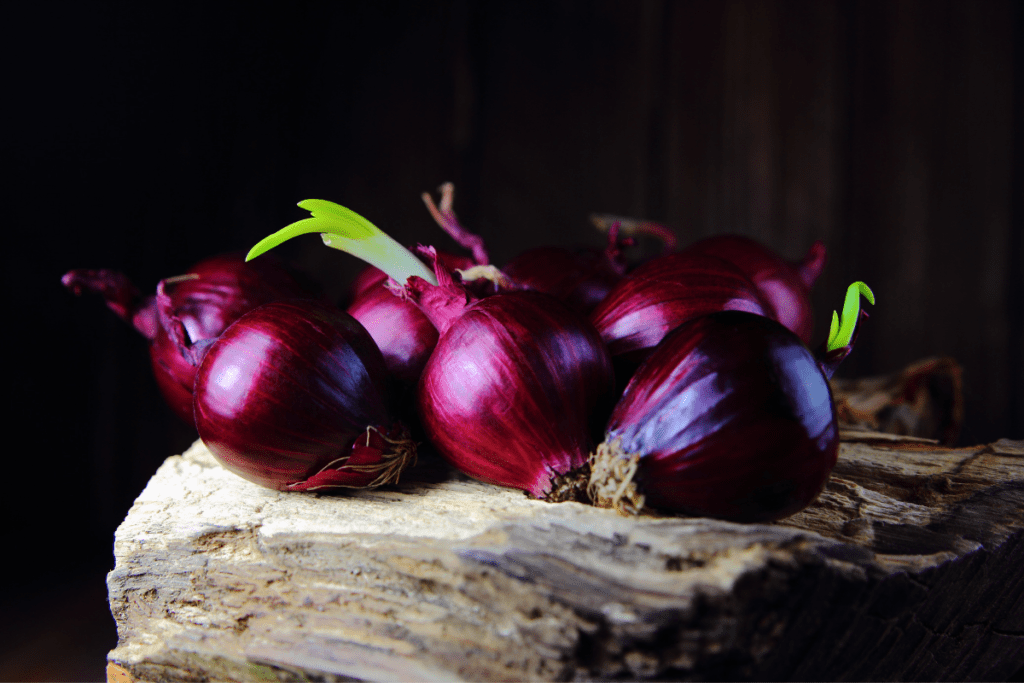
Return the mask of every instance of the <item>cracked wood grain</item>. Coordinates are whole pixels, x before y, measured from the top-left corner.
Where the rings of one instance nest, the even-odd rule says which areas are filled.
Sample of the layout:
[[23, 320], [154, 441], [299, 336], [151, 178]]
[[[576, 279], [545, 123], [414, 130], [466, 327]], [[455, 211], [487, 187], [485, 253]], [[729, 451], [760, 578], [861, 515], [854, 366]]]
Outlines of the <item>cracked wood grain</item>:
[[1024, 485], [1024, 443], [1006, 440], [971, 448], [943, 448], [933, 441], [851, 430], [844, 432], [839, 464], [817, 503], [784, 521], [768, 525], [740, 525], [700, 518], [632, 517], [575, 503], [548, 503], [461, 477], [425, 459], [396, 486], [335, 497], [262, 490], [221, 469], [201, 443], [166, 461], [133, 506], [115, 538], [116, 565], [108, 579], [111, 608], [118, 625], [119, 643], [108, 659], [135, 680], [562, 680], [669, 679], [1004, 680], [1024, 665]]

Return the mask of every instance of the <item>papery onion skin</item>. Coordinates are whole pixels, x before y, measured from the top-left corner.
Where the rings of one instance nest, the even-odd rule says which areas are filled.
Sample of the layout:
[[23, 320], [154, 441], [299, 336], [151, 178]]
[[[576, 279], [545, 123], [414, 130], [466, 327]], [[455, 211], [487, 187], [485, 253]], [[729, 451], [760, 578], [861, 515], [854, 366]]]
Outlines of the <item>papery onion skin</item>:
[[837, 459], [839, 440], [836, 416], [830, 388], [813, 354], [795, 335], [779, 323], [762, 316], [730, 311], [703, 316], [676, 329], [636, 372], [610, 417], [604, 444], [616, 443], [621, 453], [639, 456], [635, 482], [647, 506], [663, 511], [713, 517], [738, 522], [763, 522], [783, 518], [808, 506], [822, 490]]
[[194, 360], [182, 355], [178, 344], [169, 335], [166, 316], [161, 317], [157, 311], [160, 305], [183, 326], [192, 344], [214, 339], [241, 315], [265, 303], [276, 300], [317, 295], [315, 289], [299, 281], [277, 258], [246, 264], [243, 253], [228, 253], [205, 259], [194, 265], [185, 274], [164, 280], [165, 299], [160, 303], [157, 296], [142, 298], [127, 277], [115, 271], [103, 270], [72, 270], [63, 277], [63, 284], [77, 293], [87, 289], [101, 294], [115, 313], [131, 324], [150, 341], [151, 368], [158, 387], [172, 411], [188, 424], [193, 422], [192, 391], [196, 369]]
[[280, 490], [308, 490], [326, 487], [367, 487], [394, 480], [406, 462], [386, 463], [388, 441], [405, 442], [404, 428], [392, 418], [386, 394], [388, 377], [383, 357], [366, 330], [349, 315], [327, 304], [310, 300], [290, 300], [266, 304], [240, 317], [211, 344], [196, 375], [194, 398], [195, 421], [201, 439], [225, 468], [259, 485]]
[[685, 322], [707, 314], [727, 310], [744, 311], [770, 317], [771, 311], [749, 279], [737, 268], [725, 260], [708, 255], [678, 252], [653, 259], [636, 268], [618, 283], [591, 314], [590, 319], [607, 345], [623, 382], [669, 332]]
[[499, 294], [471, 302], [443, 333], [422, 374], [418, 394], [421, 418], [429, 438], [447, 460], [467, 475], [486, 482], [522, 489], [541, 499], [549, 494], [556, 479], [584, 465], [607, 412], [614, 382], [608, 354], [595, 329], [581, 316], [547, 294], [526, 291]]
[[753, 239], [742, 235], [727, 234], [708, 237], [686, 247], [682, 252], [696, 254], [706, 254], [722, 258], [736, 265], [754, 284], [770, 308], [773, 317], [800, 337], [805, 344], [810, 342], [814, 327], [813, 309], [810, 299], [810, 291], [813, 284], [820, 275], [826, 263], [826, 250], [822, 241], [816, 241], [801, 262], [790, 263], [768, 247]]

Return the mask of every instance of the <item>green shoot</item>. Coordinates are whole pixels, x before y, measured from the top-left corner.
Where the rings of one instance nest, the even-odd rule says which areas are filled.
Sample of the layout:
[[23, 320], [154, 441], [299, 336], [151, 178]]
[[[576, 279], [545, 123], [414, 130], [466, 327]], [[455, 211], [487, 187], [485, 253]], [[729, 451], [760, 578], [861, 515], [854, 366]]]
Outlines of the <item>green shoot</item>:
[[851, 284], [848, 288], [843, 308], [842, 319], [834, 310], [830, 327], [826, 350], [832, 351], [849, 345], [856, 325], [860, 315], [860, 298], [862, 294], [873, 306], [875, 302], [873, 293], [865, 283], [858, 281]]
[[326, 200], [308, 199], [298, 203], [299, 207], [309, 210], [313, 217], [300, 220], [285, 227], [260, 241], [249, 252], [245, 260], [250, 260], [296, 236], [309, 233], [320, 233], [326, 245], [353, 255], [378, 268], [400, 284], [404, 285], [409, 277], [418, 276], [432, 284], [437, 284], [436, 278], [429, 268], [411, 252], [382, 231], [364, 217], [347, 208]]

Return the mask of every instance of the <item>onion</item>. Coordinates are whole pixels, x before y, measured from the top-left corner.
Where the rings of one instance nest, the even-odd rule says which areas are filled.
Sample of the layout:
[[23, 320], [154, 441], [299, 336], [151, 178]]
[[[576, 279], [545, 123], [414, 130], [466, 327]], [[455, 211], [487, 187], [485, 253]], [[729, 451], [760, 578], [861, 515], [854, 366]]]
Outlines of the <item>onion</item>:
[[507, 292], [474, 301], [438, 267], [439, 287], [411, 277], [405, 290], [439, 328], [440, 339], [422, 374], [418, 394], [419, 412], [428, 437], [446, 459], [464, 473], [482, 481], [525, 490], [535, 497], [559, 500], [574, 497], [572, 475], [586, 463], [614, 387], [610, 359], [599, 336], [586, 319], [549, 295], [527, 291]]
[[388, 280], [386, 275], [384, 281], [358, 298], [347, 308], [347, 312], [363, 325], [381, 351], [388, 369], [393, 378], [407, 389], [415, 386], [426, 363], [438, 340], [437, 330], [415, 304], [396, 297], [383, 284]]
[[488, 482], [522, 489], [549, 500], [576, 497], [572, 474], [586, 465], [589, 449], [603, 421], [605, 403], [612, 396], [613, 380], [609, 356], [599, 336], [587, 320], [547, 294], [521, 291], [504, 292], [478, 299], [434, 257], [434, 272], [427, 271], [419, 260], [353, 211], [324, 200], [305, 200], [298, 205], [311, 211], [313, 216], [293, 224], [262, 240], [250, 252], [251, 258], [291, 237], [308, 232], [321, 232], [325, 244], [356, 254], [387, 272], [396, 283], [406, 283], [398, 292], [417, 304], [438, 330], [439, 340], [419, 380], [418, 405], [424, 427], [439, 452], [464, 473]]
[[[189, 423], [193, 422], [192, 389], [201, 345], [192, 349], [192, 345], [216, 338], [238, 317], [262, 304], [275, 300], [313, 295], [277, 259], [256, 263], [246, 263], [241, 253], [229, 253], [203, 260], [190, 268], [187, 274], [162, 281], [158, 286], [158, 295], [144, 298], [124, 274], [108, 270], [73, 270], [62, 277], [63, 284], [79, 295], [83, 289], [97, 292], [106, 299], [108, 307], [133, 326], [150, 341], [151, 366], [159, 389], [173, 412]], [[182, 356], [182, 334], [186, 335], [190, 352]]]
[[694, 243], [683, 249], [685, 253], [712, 255], [725, 259], [737, 266], [754, 284], [770, 308], [771, 316], [795, 333], [805, 343], [809, 343], [813, 332], [813, 311], [810, 299], [810, 291], [813, 284], [820, 275], [826, 263], [826, 248], [820, 240], [814, 243], [802, 261], [791, 264], [769, 248], [750, 238], [739, 235], [720, 235], [707, 238]]
[[194, 398], [195, 421], [201, 439], [225, 468], [254, 483], [279, 490], [308, 491], [336, 487], [371, 487], [397, 481], [399, 474], [415, 458], [415, 448], [402, 424], [392, 418], [386, 395], [387, 373], [382, 355], [367, 332], [351, 316], [327, 304], [310, 300], [289, 300], [266, 304], [240, 317], [210, 345], [196, 375]]
[[740, 270], [728, 262], [713, 256], [678, 252], [656, 258], [639, 266], [619, 282], [591, 314], [590, 319], [600, 333], [616, 363], [620, 380], [626, 380], [642, 361], [669, 332], [685, 322], [710, 313], [726, 310], [736, 310], [769, 316], [770, 310], [753, 285]]
[[[739, 522], [762, 522], [782, 518], [805, 508], [820, 493], [838, 456], [838, 429], [826, 369], [793, 332], [772, 319], [744, 312], [726, 311], [697, 318], [675, 329], [638, 369], [612, 413], [603, 442], [593, 456], [589, 494], [596, 505], [635, 513], [647, 506], [662, 511], [714, 517]], [[830, 338], [828, 352], [846, 354], [852, 345], [851, 327], [860, 316], [847, 305], [842, 330]], [[873, 296], [862, 282], [850, 286], [857, 306], [861, 292], [873, 302]]]
[[609, 232], [609, 245], [603, 250], [581, 248], [575, 250], [562, 247], [550, 246], [539, 247], [522, 252], [505, 265], [502, 271], [515, 283], [528, 289], [544, 292], [553, 296], [584, 315], [589, 314], [607, 295], [622, 278], [627, 268], [620, 249], [629, 244], [629, 240], [619, 241], [617, 226], [613, 226]]

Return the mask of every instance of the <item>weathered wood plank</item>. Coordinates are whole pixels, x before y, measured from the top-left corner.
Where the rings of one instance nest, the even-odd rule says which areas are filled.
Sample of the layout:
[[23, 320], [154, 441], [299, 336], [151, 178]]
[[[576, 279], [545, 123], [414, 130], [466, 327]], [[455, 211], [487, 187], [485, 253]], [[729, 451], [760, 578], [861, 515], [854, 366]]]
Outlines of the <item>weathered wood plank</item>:
[[108, 657], [136, 680], [423, 680], [708, 679], [1005, 679], [1024, 664], [1024, 465], [1024, 442], [1006, 441], [972, 448], [946, 449], [925, 440], [851, 431], [845, 434], [838, 466], [822, 497], [808, 509], [776, 525], [741, 525], [696, 518], [630, 517], [576, 503], [551, 504], [461, 477], [426, 459], [395, 488], [337, 496], [290, 494], [258, 488], [220, 468], [201, 443], [166, 461], [136, 502], [115, 537], [116, 566], [108, 578], [111, 608], [119, 626], [119, 646]]

